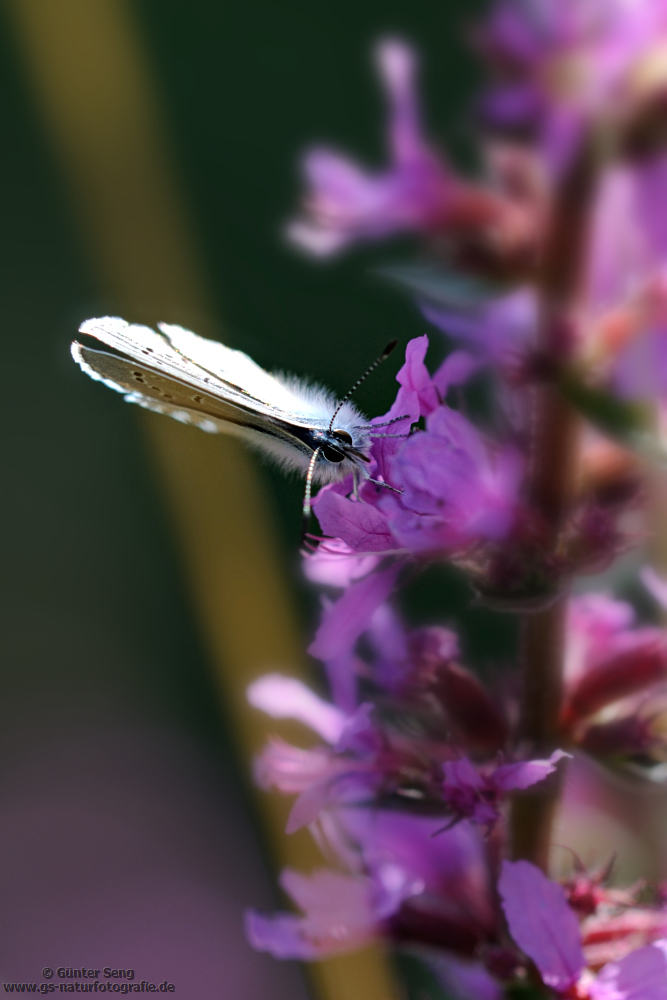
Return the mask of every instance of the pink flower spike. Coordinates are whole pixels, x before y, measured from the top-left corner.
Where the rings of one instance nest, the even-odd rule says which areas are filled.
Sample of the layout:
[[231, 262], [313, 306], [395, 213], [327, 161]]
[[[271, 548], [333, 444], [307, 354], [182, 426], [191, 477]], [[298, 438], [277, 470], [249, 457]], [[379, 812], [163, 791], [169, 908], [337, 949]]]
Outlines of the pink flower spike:
[[535, 760], [503, 765], [497, 768], [493, 775], [493, 783], [498, 790], [506, 792], [525, 789], [542, 780], [555, 771], [557, 763], [564, 758], [569, 758], [573, 756], [561, 750], [556, 750], [548, 760]]
[[538, 868], [526, 861], [503, 861], [498, 887], [510, 933], [523, 952], [535, 962], [546, 985], [559, 992], [564, 992], [577, 981], [585, 965], [578, 920], [567, 902], [563, 887], [550, 881]]
[[247, 693], [249, 703], [275, 718], [289, 718], [298, 720], [316, 732], [329, 743], [336, 744], [345, 726], [346, 719], [344, 714], [332, 705], [322, 700], [300, 681], [277, 674], [270, 674], [258, 679], [249, 686]]

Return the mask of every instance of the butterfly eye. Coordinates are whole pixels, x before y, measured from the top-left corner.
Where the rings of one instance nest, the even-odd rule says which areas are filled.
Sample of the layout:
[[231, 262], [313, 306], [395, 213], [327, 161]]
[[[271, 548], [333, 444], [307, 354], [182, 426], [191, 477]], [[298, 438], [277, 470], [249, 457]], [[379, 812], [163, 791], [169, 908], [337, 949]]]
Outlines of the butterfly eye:
[[329, 462], [337, 464], [343, 461], [346, 457], [344, 453], [336, 448], [326, 444], [321, 444], [320, 448], [322, 456]]
[[340, 440], [346, 444], [351, 445], [353, 444], [352, 437], [347, 431], [338, 429], [334, 429], [332, 433]]

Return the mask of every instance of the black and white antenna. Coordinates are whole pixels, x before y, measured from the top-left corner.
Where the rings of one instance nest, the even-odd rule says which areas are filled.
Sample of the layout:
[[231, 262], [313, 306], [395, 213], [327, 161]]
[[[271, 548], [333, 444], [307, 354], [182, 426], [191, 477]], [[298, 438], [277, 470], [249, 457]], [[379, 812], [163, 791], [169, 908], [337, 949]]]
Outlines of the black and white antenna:
[[369, 375], [383, 362], [389, 357], [398, 344], [398, 340], [394, 338], [386, 347], [380, 356], [377, 357], [374, 361], [339, 402], [333, 414], [328, 429], [330, 433], [333, 429], [335, 419], [343, 406], [352, 396]]

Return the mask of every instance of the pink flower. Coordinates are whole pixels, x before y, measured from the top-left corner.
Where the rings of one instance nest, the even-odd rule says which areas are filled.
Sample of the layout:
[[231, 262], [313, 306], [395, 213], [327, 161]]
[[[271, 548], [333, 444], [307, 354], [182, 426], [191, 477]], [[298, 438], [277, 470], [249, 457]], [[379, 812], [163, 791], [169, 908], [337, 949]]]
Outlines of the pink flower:
[[603, 595], [592, 594], [572, 600], [569, 612], [566, 655], [566, 697], [563, 712], [563, 723], [573, 725], [604, 707], [638, 692], [664, 679], [667, 675], [667, 642], [662, 630], [654, 627], [634, 627], [634, 612], [630, 606]]
[[522, 950], [536, 965], [545, 984], [561, 996], [577, 1000], [667, 1000], [667, 942], [662, 940], [630, 952], [619, 961], [607, 963], [596, 976], [588, 970], [577, 917], [568, 904], [562, 886], [550, 881], [541, 871], [527, 861], [504, 861], [498, 887], [510, 934]]
[[321, 825], [322, 846], [345, 870], [338, 872], [319, 871], [308, 879], [291, 872], [283, 876], [283, 885], [305, 914], [304, 918], [282, 914], [268, 918], [251, 912], [247, 919], [248, 936], [253, 945], [281, 957], [314, 958], [359, 947], [378, 933], [395, 942], [433, 944], [457, 954], [470, 957], [479, 945], [494, 938], [497, 931], [497, 918], [491, 893], [491, 880], [483, 842], [475, 829], [465, 823], [437, 836], [438, 820], [373, 809], [341, 809]]
[[497, 766], [492, 771], [476, 769], [465, 756], [455, 761], [445, 762], [443, 768], [445, 779], [443, 789], [444, 798], [456, 817], [464, 817], [477, 824], [491, 829], [500, 817], [499, 804], [502, 796], [513, 791], [525, 789], [541, 781], [554, 771], [559, 760], [570, 755], [558, 749], [546, 760], [525, 761]]
[[[406, 362], [397, 377], [401, 388], [389, 413], [377, 422], [405, 416], [407, 427], [421, 416], [426, 417], [426, 430], [401, 438], [378, 438], [373, 445], [373, 476], [403, 491], [399, 494], [370, 483], [363, 484], [359, 499], [349, 496], [351, 485], [348, 480], [320, 490], [313, 506], [323, 531], [359, 553], [389, 553], [393, 551], [456, 553], [478, 543], [502, 541], [510, 532], [518, 515], [525, 462], [517, 448], [509, 444], [494, 447], [462, 414], [440, 403], [458, 369], [446, 363], [432, 378], [424, 365], [427, 337], [412, 340], [406, 349]], [[402, 431], [401, 421], [392, 426]]]
[[403, 446], [391, 466], [391, 473], [403, 490], [402, 496], [380, 498], [380, 507], [386, 512], [388, 526], [401, 545], [413, 551], [456, 552], [483, 541], [497, 542], [507, 537], [516, 520], [524, 471], [523, 457], [515, 447], [507, 445], [494, 449], [464, 416], [446, 406], [440, 406], [427, 419], [426, 432], [411, 437]]
[[247, 697], [250, 704], [275, 718], [288, 718], [297, 719], [316, 732], [329, 743], [336, 743], [343, 731], [346, 723], [346, 717], [340, 710], [317, 696], [304, 684], [296, 679], [277, 674], [269, 674], [258, 679], [250, 685], [247, 691]]
[[263, 788], [275, 787], [287, 793], [298, 794], [289, 816], [286, 830], [289, 834], [316, 821], [323, 810], [329, 805], [368, 797], [382, 777], [373, 761], [378, 747], [376, 735], [370, 719], [372, 705], [364, 703], [347, 715], [343, 711], [319, 698], [298, 680], [277, 675], [268, 675], [250, 684], [247, 697], [251, 704], [276, 718], [290, 718], [299, 720], [323, 737], [330, 746], [302, 750], [276, 738], [270, 741], [255, 762], [255, 778]]
[[453, 304], [421, 298], [419, 304], [426, 319], [449, 336], [464, 344], [466, 348], [489, 364], [514, 365], [534, 347], [537, 335], [537, 299], [531, 289], [521, 288], [480, 305], [463, 309]]
[[399, 567], [395, 565], [383, 571], [377, 572], [364, 579], [351, 585], [337, 602], [326, 609], [314, 640], [308, 651], [311, 655], [324, 660], [331, 660], [351, 651], [359, 637], [367, 629], [376, 610], [389, 596], [396, 582]]
[[487, 99], [487, 111], [499, 124], [535, 128], [550, 162], [558, 169], [567, 162], [585, 122], [595, 115], [608, 113], [616, 109], [626, 97], [633, 73], [639, 75], [642, 60], [649, 60], [667, 36], [667, 8], [663, 0], [543, 0], [539, 3], [521, 3], [499, 0], [482, 33], [482, 43], [493, 60], [509, 71], [499, 81]]
[[311, 190], [306, 200], [306, 216], [290, 224], [288, 232], [290, 239], [315, 255], [330, 255], [355, 240], [378, 239], [404, 230], [436, 228], [447, 215], [452, 189], [449, 171], [422, 138], [416, 97], [414, 91], [415, 57], [410, 48], [400, 41], [385, 41], [377, 47], [377, 65], [387, 91], [390, 105], [390, 120], [388, 134], [391, 164], [384, 173], [369, 173], [341, 155], [326, 149], [313, 149], [304, 160], [304, 171]]
[[363, 947], [377, 935], [384, 921], [398, 909], [403, 900], [420, 887], [404, 882], [396, 868], [388, 868], [374, 878], [348, 875], [323, 869], [307, 877], [289, 869], [281, 875], [281, 886], [305, 914], [301, 917], [285, 914], [267, 917], [251, 910], [246, 913], [246, 931], [250, 945], [259, 950], [268, 951], [277, 958], [310, 960]]
[[404, 940], [419, 934], [441, 935], [441, 945], [463, 953], [471, 953], [480, 942], [493, 936], [496, 929], [496, 918], [491, 891], [492, 883], [483, 839], [478, 829], [465, 821], [445, 832], [439, 832], [442, 820], [383, 810], [355, 808], [342, 810], [337, 816], [346, 834], [354, 839], [367, 867], [371, 871], [388, 863], [402, 871], [405, 880], [421, 885], [421, 892], [411, 896], [391, 921], [391, 933]]
[[339, 538], [329, 538], [322, 541], [315, 550], [304, 554], [304, 574], [311, 582], [329, 586], [345, 588], [353, 582], [366, 576], [376, 568], [380, 560], [377, 556], [358, 556], [353, 548]]

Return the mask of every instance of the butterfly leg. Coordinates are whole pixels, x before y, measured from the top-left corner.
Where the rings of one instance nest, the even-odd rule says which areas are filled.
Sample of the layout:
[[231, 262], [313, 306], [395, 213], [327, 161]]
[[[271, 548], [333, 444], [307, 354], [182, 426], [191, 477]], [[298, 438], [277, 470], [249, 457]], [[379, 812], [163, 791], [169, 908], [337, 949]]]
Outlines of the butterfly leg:
[[366, 481], [378, 486], [388, 489], [400, 495], [403, 493], [403, 490], [392, 486], [384, 481], [374, 479], [362, 468], [362, 472]]
[[369, 424], [367, 425], [360, 425], [358, 429], [367, 430], [371, 430], [378, 427], [384, 427], [409, 418], [409, 414], [395, 417], [383, 422]]
[[410, 432], [403, 434], [389, 434], [385, 433], [377, 434], [370, 434], [371, 439], [374, 440], [382, 438], [393, 438], [397, 439], [400, 438], [404, 439], [410, 436]]

